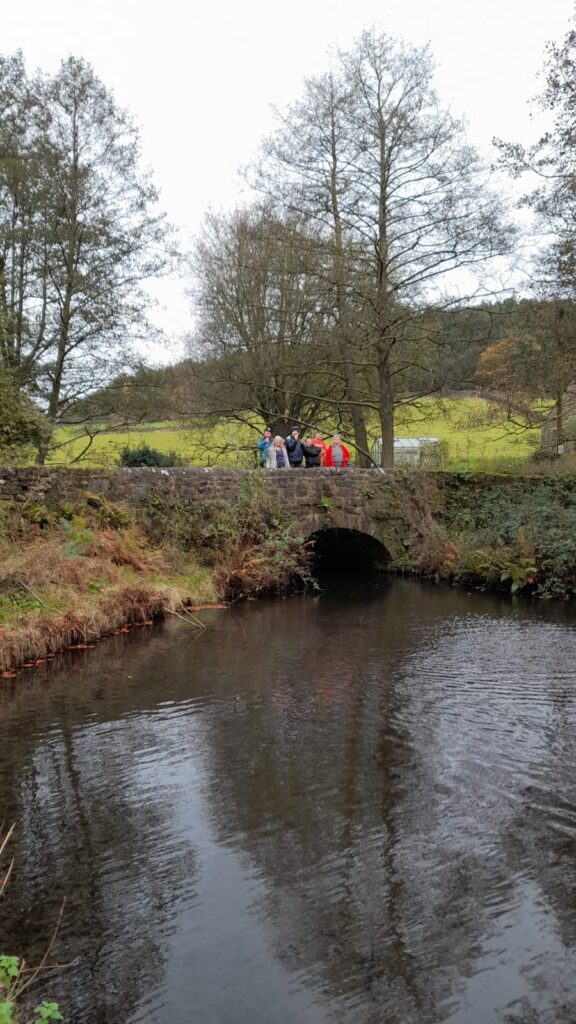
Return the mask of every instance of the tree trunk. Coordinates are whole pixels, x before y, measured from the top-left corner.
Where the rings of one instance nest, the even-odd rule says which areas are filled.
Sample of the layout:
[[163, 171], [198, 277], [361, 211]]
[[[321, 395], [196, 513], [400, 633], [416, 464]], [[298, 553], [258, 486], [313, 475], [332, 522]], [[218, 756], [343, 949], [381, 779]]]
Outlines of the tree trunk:
[[359, 401], [359, 395], [355, 385], [353, 368], [346, 362], [346, 386], [347, 396], [351, 404], [350, 409], [356, 449], [356, 457], [355, 462], [361, 468], [369, 468], [371, 461], [369, 454], [366, 426], [363, 411]]
[[378, 355], [379, 413], [382, 442], [380, 463], [382, 468], [390, 469], [394, 468], [394, 406], [388, 354], [387, 350], [380, 350]]
[[556, 454], [562, 454], [564, 441], [563, 418], [563, 389], [560, 387], [557, 393], [556, 410]]
[[44, 465], [46, 460], [49, 449], [52, 433], [51, 433], [38, 449], [36, 453], [35, 461], [37, 465]]
[[289, 435], [293, 426], [297, 425], [283, 417], [276, 417], [266, 424], [270, 429], [273, 437], [277, 435], [281, 436], [284, 438]]
[[[64, 367], [67, 351], [71, 313], [71, 306], [73, 291], [73, 273], [69, 271], [61, 317], [61, 321], [56, 362], [47, 412], [47, 418], [51, 424], [55, 423], [59, 410], [59, 404], [62, 385]], [[36, 457], [36, 464], [44, 465], [49, 448], [50, 438], [38, 450]]]
[[378, 370], [378, 401], [381, 430], [381, 468], [391, 469], [394, 467], [394, 408], [392, 382], [390, 367], [389, 309], [388, 278], [389, 271], [388, 254], [388, 191], [386, 125], [385, 119], [380, 111], [379, 120], [379, 197], [378, 220], [378, 243], [376, 265], [377, 354]]
[[345, 287], [345, 266], [342, 224], [338, 191], [338, 144], [333, 105], [331, 105], [331, 178], [330, 191], [334, 232], [334, 264], [336, 291], [336, 305], [340, 330], [338, 334], [340, 354], [343, 361], [344, 368], [346, 398], [350, 403], [350, 411], [356, 450], [356, 463], [362, 468], [368, 468], [370, 464], [366, 426], [356, 379], [356, 371], [349, 358], [353, 349], [348, 310], [348, 304]]
[[[76, 282], [75, 260], [81, 234], [81, 227], [78, 222], [79, 182], [78, 125], [78, 107], [75, 101], [72, 116], [72, 147], [68, 197], [69, 205], [67, 246], [65, 259], [66, 281], [60, 313], [60, 324], [55, 367], [47, 412], [47, 419], [54, 425], [58, 415], [64, 370], [69, 352], [70, 329], [72, 317], [72, 303], [75, 292]], [[44, 464], [48, 449], [48, 442], [38, 450], [36, 461], [39, 465]]]

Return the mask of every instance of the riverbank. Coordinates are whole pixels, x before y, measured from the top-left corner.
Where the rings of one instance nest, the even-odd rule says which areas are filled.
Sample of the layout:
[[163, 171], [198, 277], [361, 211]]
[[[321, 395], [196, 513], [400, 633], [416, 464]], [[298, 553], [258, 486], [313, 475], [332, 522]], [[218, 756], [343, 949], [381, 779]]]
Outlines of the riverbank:
[[500, 590], [528, 596], [566, 600], [576, 598], [576, 481], [575, 477], [511, 477], [482, 474], [443, 474], [438, 476], [437, 485], [429, 488], [429, 517], [421, 525], [419, 542], [396, 565], [400, 570], [482, 589]]
[[309, 550], [288, 517], [271, 501], [249, 492], [214, 509], [210, 521], [196, 517], [177, 504], [167, 509], [157, 497], [135, 514], [90, 493], [76, 503], [3, 502], [0, 518], [0, 677], [9, 677], [19, 669], [48, 659], [63, 649], [86, 646], [111, 633], [151, 623], [158, 616], [185, 614], [199, 607], [269, 592], [281, 592], [309, 580]]
[[210, 570], [189, 559], [178, 567], [167, 552], [150, 547], [141, 529], [127, 523], [111, 525], [98, 520], [98, 516], [75, 512], [64, 516], [61, 509], [54, 512], [54, 521], [46, 521], [45, 514], [36, 507], [5, 516], [0, 535], [0, 673], [11, 673], [20, 666], [49, 658], [64, 648], [88, 645], [112, 632], [127, 628], [128, 624], [145, 625], [159, 615], [178, 612], [190, 605], [217, 601], [219, 596]]
[[343, 571], [354, 563], [353, 547], [347, 547], [347, 538], [369, 541], [375, 562], [391, 570], [475, 587], [565, 600], [576, 596], [576, 479], [572, 477], [519, 477], [467, 474], [311, 470], [287, 474], [242, 473], [229, 470], [119, 470], [107, 472], [44, 470], [4, 471], [0, 476], [0, 673], [8, 673], [71, 646], [90, 644], [106, 634], [193, 607], [301, 588], [311, 582], [313, 538], [332, 536], [330, 550]]

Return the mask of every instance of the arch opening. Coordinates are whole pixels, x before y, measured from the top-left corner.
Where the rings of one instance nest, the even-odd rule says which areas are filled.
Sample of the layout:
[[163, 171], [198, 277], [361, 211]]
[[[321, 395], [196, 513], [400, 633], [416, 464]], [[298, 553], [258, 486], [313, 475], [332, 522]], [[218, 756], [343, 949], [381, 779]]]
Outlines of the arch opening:
[[380, 572], [386, 569], [391, 559], [389, 552], [380, 541], [368, 534], [353, 529], [343, 528], [328, 528], [315, 531], [309, 538], [313, 545], [313, 571], [316, 576], [353, 574], [371, 572]]

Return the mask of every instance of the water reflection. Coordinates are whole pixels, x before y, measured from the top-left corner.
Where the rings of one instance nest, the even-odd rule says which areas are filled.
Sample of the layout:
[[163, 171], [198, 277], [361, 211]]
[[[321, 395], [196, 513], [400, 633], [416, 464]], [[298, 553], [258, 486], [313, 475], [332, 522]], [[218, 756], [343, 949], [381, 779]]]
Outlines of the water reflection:
[[576, 642], [571, 608], [536, 605], [395, 581], [373, 589], [349, 583], [346, 590], [208, 614], [211, 627], [197, 642], [182, 626], [160, 630], [154, 638], [111, 642], [63, 671], [47, 670], [0, 692], [1, 817], [18, 824], [18, 876], [4, 907], [2, 929], [5, 946], [35, 952], [46, 939], [62, 894], [70, 898], [58, 954], [76, 961], [53, 982], [70, 1021], [158, 1022], [342, 1022], [346, 1024], [488, 1024], [492, 1021], [572, 1021], [576, 1018], [574, 866], [576, 826]]

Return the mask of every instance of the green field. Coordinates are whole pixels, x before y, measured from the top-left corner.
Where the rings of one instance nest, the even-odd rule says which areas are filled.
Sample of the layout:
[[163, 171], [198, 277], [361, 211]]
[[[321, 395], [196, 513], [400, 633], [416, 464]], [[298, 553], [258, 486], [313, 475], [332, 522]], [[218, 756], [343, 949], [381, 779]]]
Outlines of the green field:
[[[536, 450], [539, 444], [539, 428], [508, 423], [500, 410], [477, 398], [456, 399], [422, 399], [416, 405], [397, 410], [395, 432], [398, 437], [432, 436], [444, 442], [447, 458], [447, 468], [476, 470], [489, 469], [504, 463], [519, 463]], [[152, 423], [122, 431], [102, 429], [93, 439], [79, 464], [90, 466], [115, 464], [123, 447], [136, 447], [145, 443], [165, 453], [173, 450], [189, 465], [251, 466], [255, 464], [254, 448], [258, 433], [245, 424], [220, 423], [214, 426], [187, 425], [164, 422]], [[55, 436], [56, 447], [48, 460], [53, 464], [68, 464], [77, 460], [87, 445], [88, 437], [79, 427], [59, 427]], [[372, 441], [378, 432], [375, 426], [371, 431]]]

